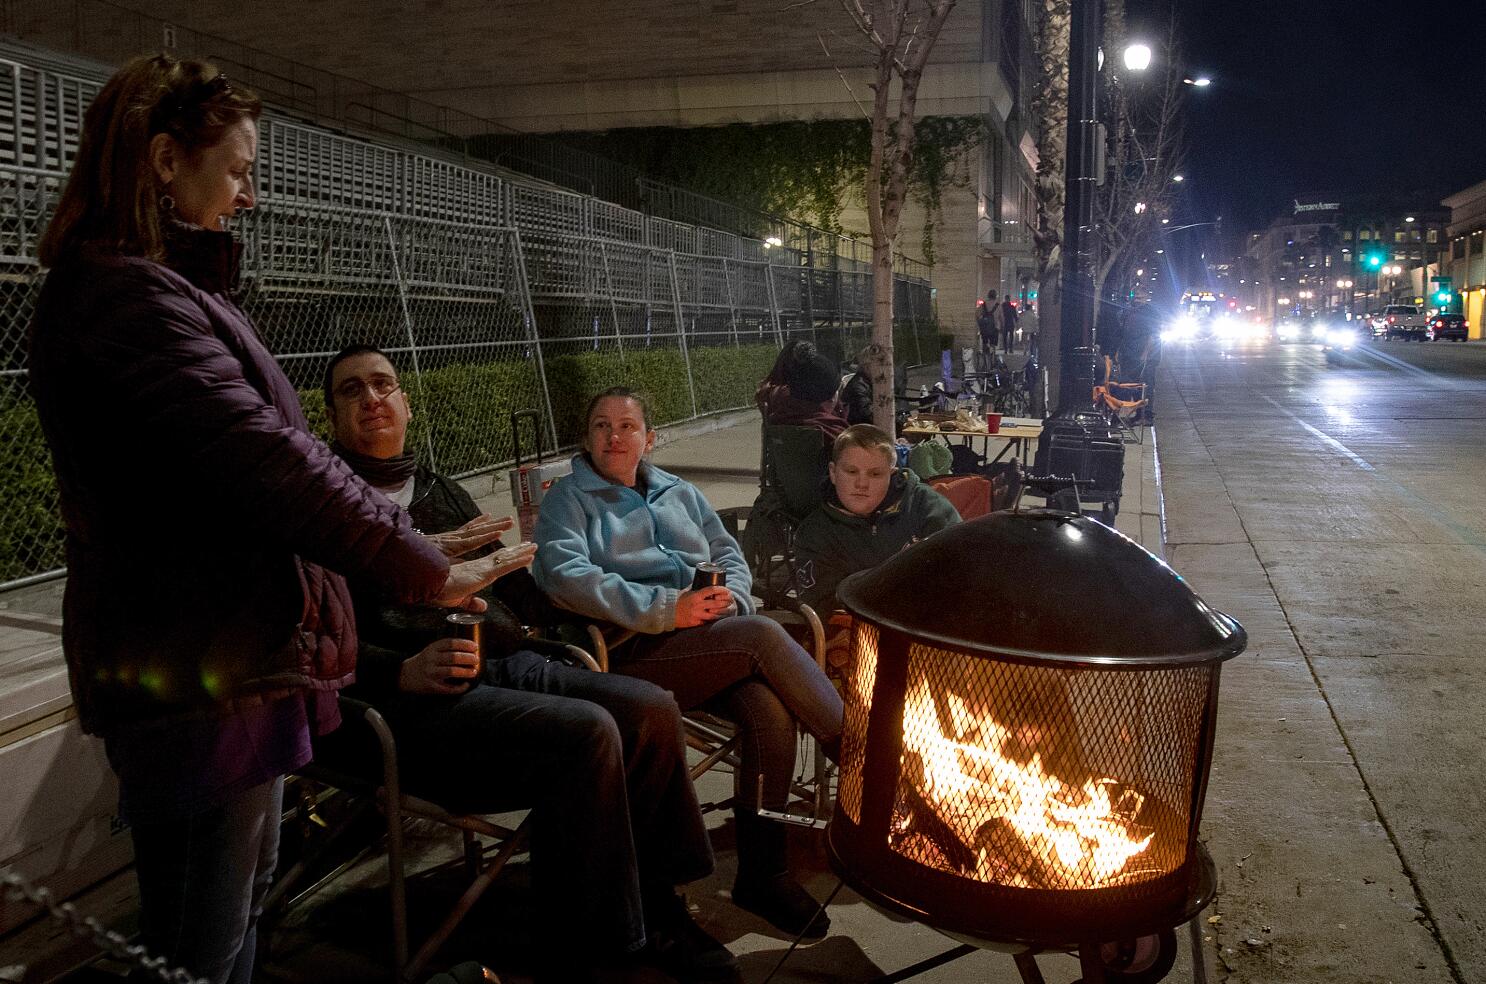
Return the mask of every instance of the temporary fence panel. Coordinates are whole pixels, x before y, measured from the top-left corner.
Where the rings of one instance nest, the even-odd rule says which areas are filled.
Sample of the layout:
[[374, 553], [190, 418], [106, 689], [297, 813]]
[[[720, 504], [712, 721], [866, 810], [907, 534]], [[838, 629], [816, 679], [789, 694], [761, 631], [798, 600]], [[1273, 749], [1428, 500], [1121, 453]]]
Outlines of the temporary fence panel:
[[[831, 279], [832, 256], [793, 228], [771, 227], [781, 245], [656, 217], [566, 191], [509, 180], [487, 169], [324, 130], [267, 113], [260, 124], [259, 206], [237, 224], [245, 249], [239, 300], [296, 387], [313, 425], [325, 427], [321, 380], [331, 355], [349, 343], [373, 344], [394, 354], [415, 407], [412, 440], [442, 471], [465, 475], [497, 468], [514, 457], [509, 411], [537, 407], [546, 417], [547, 442], [570, 445], [581, 437], [583, 395], [622, 377], [653, 392], [659, 424], [749, 404], [753, 385], [782, 341], [811, 336], [829, 348], [847, 347], [870, 319], [871, 279], [865, 272]], [[60, 569], [63, 539], [50, 460], [26, 386], [25, 340], [43, 278], [35, 251], [75, 158], [80, 121], [99, 84], [47, 68], [0, 60], [8, 77], [0, 80], [0, 477], [0, 586], [13, 586]], [[929, 309], [927, 281], [901, 281], [899, 318], [925, 326]]]

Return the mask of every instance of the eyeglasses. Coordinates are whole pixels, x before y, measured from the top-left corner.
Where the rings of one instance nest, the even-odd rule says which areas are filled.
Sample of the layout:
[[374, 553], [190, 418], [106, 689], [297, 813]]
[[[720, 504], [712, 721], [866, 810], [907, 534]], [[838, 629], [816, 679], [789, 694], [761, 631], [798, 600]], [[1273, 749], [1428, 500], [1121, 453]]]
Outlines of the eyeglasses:
[[337, 399], [349, 402], [360, 399], [364, 391], [369, 390], [379, 401], [388, 398], [400, 389], [400, 382], [394, 378], [383, 376], [364, 381], [354, 378], [346, 380], [332, 391]]

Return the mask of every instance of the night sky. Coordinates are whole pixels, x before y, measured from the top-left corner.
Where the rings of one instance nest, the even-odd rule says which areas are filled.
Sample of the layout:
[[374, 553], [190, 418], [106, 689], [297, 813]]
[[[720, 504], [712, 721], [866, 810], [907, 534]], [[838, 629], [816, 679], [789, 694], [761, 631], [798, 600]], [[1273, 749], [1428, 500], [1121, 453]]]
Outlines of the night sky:
[[1132, 32], [1144, 23], [1153, 42], [1164, 36], [1164, 24], [1174, 2], [1187, 66], [1214, 78], [1211, 87], [1191, 94], [1188, 117], [1190, 151], [1183, 211], [1190, 222], [1222, 216], [1226, 240], [1290, 211], [1289, 204], [1296, 195], [1345, 200], [1348, 195], [1398, 193], [1400, 207], [1431, 202], [1486, 179], [1486, 0], [1228, 0], [1128, 0]]

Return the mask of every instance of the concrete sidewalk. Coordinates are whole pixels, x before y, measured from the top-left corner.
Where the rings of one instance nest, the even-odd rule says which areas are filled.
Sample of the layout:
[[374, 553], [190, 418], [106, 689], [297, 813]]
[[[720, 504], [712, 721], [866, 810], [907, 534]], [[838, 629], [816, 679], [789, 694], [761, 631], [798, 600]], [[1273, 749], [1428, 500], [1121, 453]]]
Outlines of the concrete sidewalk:
[[[367, 930], [380, 942], [382, 917], [367, 907], [380, 905], [383, 864], [374, 858], [363, 863], [299, 913], [280, 931], [267, 978], [321, 983], [369, 980], [381, 973]], [[919, 924], [884, 915], [843, 889], [829, 908], [833, 928], [825, 940], [798, 949], [771, 979], [778, 982], [861, 981], [900, 969], [950, 949], [956, 943]], [[697, 422], [665, 432], [653, 458], [657, 464], [698, 484], [716, 508], [751, 504], [757, 492], [760, 433], [757, 415], [751, 410]], [[707, 880], [686, 888], [698, 921], [739, 955], [748, 983], [768, 979], [788, 947], [789, 940], [758, 919], [734, 907], [727, 897], [736, 867], [730, 818], [724, 808], [708, 812], [719, 869]], [[480, 959], [499, 970], [508, 984], [522, 984], [527, 978], [507, 964], [509, 950], [519, 947], [528, 916], [519, 868], [508, 884], [498, 887], [484, 913], [477, 912], [447, 952], [455, 959]], [[1147, 430], [1144, 443], [1127, 447], [1124, 494], [1117, 527], [1158, 554], [1162, 554], [1162, 498], [1155, 436]], [[1014, 982], [1020, 979], [1009, 955], [983, 950], [916, 977], [927, 984], [961, 981]], [[792, 845], [796, 866], [811, 893], [824, 900], [839, 884], [825, 862], [819, 831], [795, 830]], [[10, 596], [11, 618], [0, 620], [0, 648], [9, 633], [24, 633], [29, 641], [56, 630], [51, 622], [20, 627], [24, 611], [54, 611], [58, 584]], [[467, 482], [483, 507], [499, 516], [510, 512], [510, 495], [502, 474]], [[723, 803], [732, 793], [730, 777], [718, 769], [701, 779], [698, 792], [705, 805]], [[1076, 959], [1057, 954], [1037, 958], [1049, 981], [1072, 980], [1080, 976]], [[409, 840], [427, 860], [448, 858], [456, 846], [445, 834], [420, 838], [416, 831]], [[1169, 980], [1183, 984], [1192, 981], [1186, 934], [1178, 933], [1182, 953]], [[125, 874], [104, 891], [116, 900], [128, 898], [132, 878]], [[1229, 863], [1241, 854], [1242, 845], [1221, 840], [1213, 849]], [[1229, 784], [1212, 797], [1237, 804], [1243, 800]], [[1219, 768], [1237, 778], [1243, 773], [1235, 762]]]

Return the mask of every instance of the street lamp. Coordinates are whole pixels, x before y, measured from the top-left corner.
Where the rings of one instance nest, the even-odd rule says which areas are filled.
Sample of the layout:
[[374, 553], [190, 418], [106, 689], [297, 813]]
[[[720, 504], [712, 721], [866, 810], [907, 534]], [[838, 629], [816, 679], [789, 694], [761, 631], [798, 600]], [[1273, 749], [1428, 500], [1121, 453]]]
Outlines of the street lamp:
[[1191, 85], [1195, 87], [1202, 88], [1210, 86], [1212, 81], [1208, 76], [1199, 76], [1195, 78], [1183, 78], [1184, 84]]
[[1148, 70], [1153, 57], [1151, 48], [1143, 43], [1133, 43], [1126, 47], [1123, 54], [1124, 65], [1129, 70], [1138, 72]]

